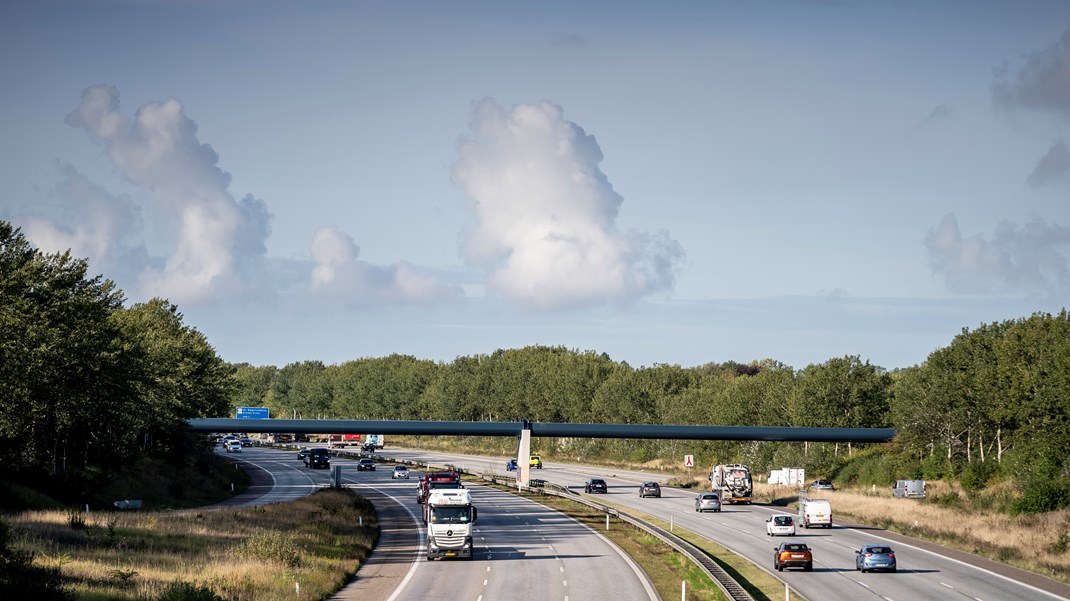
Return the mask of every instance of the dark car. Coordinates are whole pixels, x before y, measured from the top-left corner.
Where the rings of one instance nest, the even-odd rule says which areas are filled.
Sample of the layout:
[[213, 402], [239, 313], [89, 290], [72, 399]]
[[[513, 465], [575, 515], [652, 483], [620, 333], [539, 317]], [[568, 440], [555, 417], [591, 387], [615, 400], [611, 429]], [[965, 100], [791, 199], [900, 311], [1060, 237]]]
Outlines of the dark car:
[[863, 546], [856, 552], [856, 570], [860, 570], [863, 573], [880, 570], [893, 572], [897, 571], [896, 559], [893, 551], [889, 546], [881, 544], [868, 544]]
[[242, 447], [251, 447], [252, 445], [252, 440], [248, 437], [243, 437], [239, 439]]
[[515, 459], [511, 459], [507, 461], [506, 466], [506, 470], [509, 471], [516, 471], [517, 469], [517, 460]]
[[596, 478], [592, 478], [587, 481], [584, 489], [585, 493], [608, 493], [608, 487], [606, 482], [602, 479]]
[[330, 454], [328, 449], [324, 448], [312, 448], [304, 460], [306, 466], [314, 469], [317, 468], [329, 468], [330, 464]]
[[370, 443], [366, 443], [361, 447], [362, 452], [374, 452], [376, 449], [375, 445]]
[[813, 562], [812, 553], [806, 544], [797, 542], [785, 542], [774, 548], [774, 568], [779, 571], [791, 567], [801, 567], [806, 571], [812, 571], [813, 567]]
[[360, 471], [370, 470], [371, 471], [375, 471], [376, 465], [373, 460], [366, 458], [361, 458], [357, 463], [357, 470]]
[[301, 461], [305, 461], [310, 452], [310, 448], [303, 448], [298, 451], [297, 455], [297, 459]]
[[660, 485], [656, 482], [651, 481], [642, 483], [639, 488], [639, 498], [652, 497], [661, 497], [661, 490]]

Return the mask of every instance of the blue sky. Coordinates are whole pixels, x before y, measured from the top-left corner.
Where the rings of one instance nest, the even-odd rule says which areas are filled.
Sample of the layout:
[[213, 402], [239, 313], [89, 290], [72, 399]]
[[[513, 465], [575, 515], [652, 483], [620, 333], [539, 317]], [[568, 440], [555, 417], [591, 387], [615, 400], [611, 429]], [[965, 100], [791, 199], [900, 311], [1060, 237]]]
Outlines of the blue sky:
[[124, 289], [130, 302], [168, 297], [228, 361], [280, 365], [309, 358], [332, 362], [398, 353], [439, 360], [539, 343], [596, 351], [637, 366], [773, 359], [798, 367], [852, 354], [890, 369], [919, 363], [966, 327], [1060, 310], [1070, 298], [1070, 3], [803, 1], [605, 2], [387, 2], [207, 0], [105, 1], [16, 0], [0, 4], [0, 219], [12, 221], [42, 250], [71, 249]]

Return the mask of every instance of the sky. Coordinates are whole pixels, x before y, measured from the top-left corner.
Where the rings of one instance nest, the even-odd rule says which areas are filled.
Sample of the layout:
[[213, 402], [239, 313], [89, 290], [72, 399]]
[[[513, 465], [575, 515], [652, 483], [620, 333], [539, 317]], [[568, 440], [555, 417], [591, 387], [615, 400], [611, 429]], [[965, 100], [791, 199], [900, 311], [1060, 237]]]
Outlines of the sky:
[[329, 0], [7, 0], [0, 9], [0, 212], [45, 253], [69, 250], [123, 290], [128, 304], [168, 298], [228, 362], [278, 366], [311, 359], [331, 364], [398, 353], [438, 361], [539, 344], [602, 353], [633, 366], [774, 360], [799, 368], [852, 354], [889, 370], [919, 364], [966, 328], [1062, 310], [1070, 297], [1070, 2], [1052, 1], [702, 0], [665, 3]]

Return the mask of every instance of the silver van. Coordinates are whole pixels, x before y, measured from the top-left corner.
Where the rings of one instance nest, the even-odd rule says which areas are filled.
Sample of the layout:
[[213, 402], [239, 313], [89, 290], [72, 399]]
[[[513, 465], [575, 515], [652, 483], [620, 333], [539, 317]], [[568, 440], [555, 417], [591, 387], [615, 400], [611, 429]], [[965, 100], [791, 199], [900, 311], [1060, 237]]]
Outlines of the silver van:
[[926, 495], [926, 485], [924, 480], [898, 480], [893, 486], [893, 496], [903, 498], [924, 498]]

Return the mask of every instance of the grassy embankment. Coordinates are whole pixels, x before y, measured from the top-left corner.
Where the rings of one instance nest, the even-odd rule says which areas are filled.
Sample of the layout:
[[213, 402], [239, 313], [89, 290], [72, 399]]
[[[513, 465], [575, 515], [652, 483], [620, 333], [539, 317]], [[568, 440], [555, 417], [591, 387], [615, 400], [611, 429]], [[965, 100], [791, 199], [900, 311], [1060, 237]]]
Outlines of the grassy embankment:
[[[120, 511], [97, 509], [110, 506], [103, 499], [139, 498], [145, 500], [145, 507], [174, 509], [218, 502], [247, 489], [248, 477], [229, 461], [208, 461], [198, 470], [174, 470], [144, 460], [133, 470], [119, 473], [98, 490], [90, 513], [63, 505], [28, 487], [3, 481], [5, 519], [11, 530], [11, 548], [32, 553], [35, 566], [58, 569], [60, 583], [74, 600], [226, 599], [231, 600], [320, 599], [349, 579], [367, 557], [379, 536], [374, 510], [364, 499], [347, 492], [324, 491], [296, 502], [248, 508]], [[296, 594], [296, 583], [300, 583], [301, 595]]]

